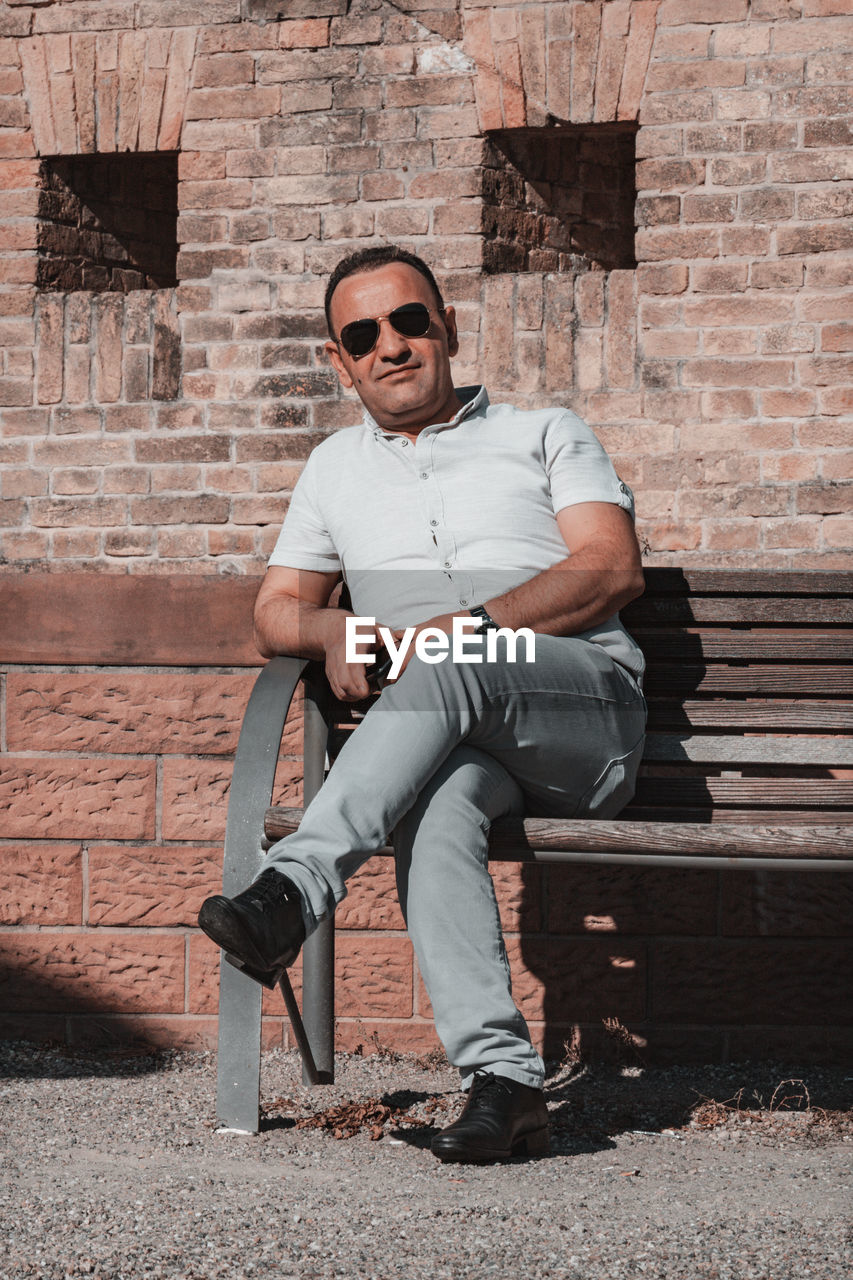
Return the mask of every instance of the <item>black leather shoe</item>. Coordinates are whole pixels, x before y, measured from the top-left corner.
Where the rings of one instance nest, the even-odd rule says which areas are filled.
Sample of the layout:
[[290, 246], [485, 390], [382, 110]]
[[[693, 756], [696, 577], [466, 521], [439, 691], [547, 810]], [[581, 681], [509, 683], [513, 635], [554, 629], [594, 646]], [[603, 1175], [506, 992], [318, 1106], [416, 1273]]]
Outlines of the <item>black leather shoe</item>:
[[459, 1119], [435, 1136], [431, 1145], [432, 1151], [440, 1160], [471, 1163], [486, 1163], [518, 1156], [540, 1156], [549, 1152], [548, 1115], [543, 1091], [488, 1072], [476, 1072], [470, 1088], [466, 1105]]
[[305, 938], [299, 892], [284, 875], [271, 868], [263, 872], [255, 882], [233, 899], [218, 895], [206, 899], [199, 912], [198, 923], [203, 932], [222, 948], [228, 961], [260, 983], [272, 989], [276, 986], [282, 971], [294, 962]]

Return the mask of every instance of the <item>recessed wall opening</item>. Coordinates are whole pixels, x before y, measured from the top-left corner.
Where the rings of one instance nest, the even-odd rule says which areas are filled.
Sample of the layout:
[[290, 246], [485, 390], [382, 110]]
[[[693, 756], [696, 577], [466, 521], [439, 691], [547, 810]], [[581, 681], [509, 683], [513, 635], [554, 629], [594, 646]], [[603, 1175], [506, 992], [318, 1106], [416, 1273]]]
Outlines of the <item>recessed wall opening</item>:
[[166, 288], [176, 285], [178, 152], [146, 153], [130, 152], [46, 158], [40, 168], [37, 285], [44, 290], [114, 292]]
[[635, 268], [635, 122], [511, 129], [489, 132], [483, 177], [484, 227], [484, 270], [491, 273], [518, 272], [567, 272], [591, 269]]

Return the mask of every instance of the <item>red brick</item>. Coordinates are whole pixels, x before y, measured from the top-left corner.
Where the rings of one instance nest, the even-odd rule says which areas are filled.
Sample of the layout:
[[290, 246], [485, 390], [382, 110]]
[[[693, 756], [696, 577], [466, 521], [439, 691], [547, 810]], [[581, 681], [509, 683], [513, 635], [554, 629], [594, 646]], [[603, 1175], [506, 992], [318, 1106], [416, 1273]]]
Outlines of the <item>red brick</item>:
[[650, 294], [662, 294], [666, 295], [683, 293], [687, 287], [689, 275], [689, 268], [685, 265], [652, 265], [640, 264], [637, 269], [638, 286], [641, 293]]
[[115, 1012], [182, 1012], [184, 1003], [184, 941], [181, 937], [154, 935], [128, 937], [126, 932], [97, 931], [78, 933], [0, 934], [0, 946], [5, 974], [3, 1004], [7, 1010], [50, 1012], [95, 1011], [106, 1007]]
[[825, 325], [821, 331], [821, 346], [822, 350], [840, 352], [853, 350], [853, 323], [840, 323], [831, 325]]
[[786, 297], [773, 297], [765, 293], [757, 297], [747, 293], [738, 296], [704, 297], [686, 300], [684, 306], [685, 324], [714, 327], [737, 325], [764, 325], [786, 319], [790, 314], [790, 300]]
[[812, 50], [848, 48], [850, 35], [849, 20], [845, 17], [840, 17], [835, 20], [827, 20], [821, 17], [783, 24], [774, 33], [774, 51], [778, 53], [791, 52], [807, 52]]
[[683, 219], [685, 223], [691, 223], [704, 222], [709, 223], [730, 222], [735, 218], [736, 210], [736, 196], [727, 194], [700, 195], [687, 193], [684, 198], [683, 205]]
[[220, 891], [222, 876], [222, 847], [93, 845], [89, 854], [89, 924], [104, 926], [164, 927], [195, 926], [198, 910], [205, 897]]
[[681, 201], [679, 196], [675, 195], [667, 196], [653, 196], [639, 197], [636, 202], [636, 221], [638, 226], [649, 226], [665, 224], [674, 224], [680, 222]]
[[274, 116], [280, 111], [281, 91], [276, 87], [255, 85], [250, 87], [197, 89], [190, 92], [187, 101], [185, 119], [190, 120], [236, 118], [240, 120]]
[[641, 159], [664, 156], [674, 157], [680, 155], [684, 151], [683, 138], [683, 131], [679, 128], [653, 127], [646, 127], [640, 129], [636, 136], [635, 147], [635, 154], [637, 159]]
[[853, 517], [839, 514], [827, 517], [823, 522], [822, 529], [824, 539], [827, 546], [848, 549], [853, 549]]
[[714, 116], [714, 102], [712, 93], [703, 91], [692, 91], [687, 93], [651, 95], [643, 98], [640, 109], [640, 125], [668, 124], [680, 121], [690, 122], [711, 120]]
[[254, 78], [254, 56], [248, 52], [227, 54], [223, 53], [198, 57], [195, 62], [193, 83], [194, 87], [208, 87], [245, 86], [251, 84]]
[[341, 1013], [351, 1017], [408, 1017], [412, 1016], [413, 964], [411, 944], [408, 939], [373, 934], [363, 935], [342, 932], [337, 935], [335, 963], [336, 1004]]
[[819, 406], [822, 413], [832, 416], [853, 413], [853, 388], [847, 387], [833, 387], [819, 391]]
[[812, 391], [798, 389], [789, 391], [775, 390], [767, 390], [762, 393], [762, 413], [769, 417], [778, 418], [785, 418], [809, 416], [814, 413], [815, 405], [815, 397]]
[[695, 0], [663, 0], [658, 17], [659, 25], [664, 28], [676, 27], [682, 24], [713, 24], [745, 21], [748, 15], [748, 0], [718, 0], [711, 9]]
[[155, 767], [153, 761], [102, 759], [48, 759], [36, 757], [8, 756], [0, 763], [0, 785], [6, 817], [4, 834], [10, 837], [28, 837], [76, 839], [93, 837], [150, 838], [154, 833], [154, 805]]
[[282, 22], [279, 28], [279, 43], [282, 48], [290, 49], [297, 48], [323, 48], [329, 44], [329, 36], [330, 24], [328, 18], [310, 18], [297, 21], [288, 21]]
[[853, 138], [853, 123], [850, 119], [838, 118], [828, 120], [808, 121], [804, 124], [803, 131], [804, 145], [808, 147], [834, 147], [849, 146]]
[[[224, 762], [167, 757], [163, 765], [163, 837], [168, 840], [220, 840], [224, 838], [228, 791], [230, 786], [232, 766]], [[301, 763], [281, 761], [276, 772], [275, 803], [301, 804]]]
[[52, 557], [57, 560], [70, 559], [92, 560], [98, 556], [100, 548], [100, 535], [93, 531], [79, 530], [71, 532], [57, 531], [52, 533], [50, 541]]
[[573, 5], [572, 15], [573, 65], [569, 119], [580, 122], [593, 120], [593, 110], [595, 82], [602, 15], [602, 5]]
[[684, 188], [696, 186], [704, 181], [705, 169], [705, 160], [675, 159], [664, 159], [657, 158], [640, 161], [636, 167], [636, 178], [638, 189], [645, 190], [667, 190], [675, 187]]
[[617, 118], [621, 120], [632, 120], [637, 118], [646, 81], [650, 55], [655, 36], [658, 5], [647, 0], [640, 0], [631, 5], [631, 19], [618, 102]]
[[[125, 753], [151, 752], [229, 754], [235, 750], [239, 727], [254, 678], [254, 672], [236, 675], [102, 673], [52, 674], [10, 672], [7, 678], [7, 733], [10, 750], [50, 750]], [[301, 748], [291, 729], [286, 736], [284, 750], [293, 754]]]
[[59, 498], [49, 499], [37, 499], [31, 505], [31, 520], [36, 527], [72, 527], [81, 525], [100, 528], [125, 524], [126, 518], [126, 503], [119, 499], [87, 498], [83, 497], [75, 500]]
[[79, 844], [48, 845], [33, 841], [18, 847], [5, 844], [0, 847], [0, 922], [4, 925], [79, 925], [82, 921], [82, 869], [81, 848]]
[[790, 361], [772, 360], [757, 361], [714, 359], [696, 359], [685, 362], [683, 373], [683, 386], [733, 386], [782, 386], [791, 382], [794, 367]]
[[637, 255], [640, 260], [664, 260], [670, 258], [685, 258], [690, 260], [700, 257], [718, 257], [719, 238], [717, 231], [710, 229], [701, 229], [678, 230], [666, 228], [646, 228], [638, 230], [636, 237], [636, 247]]
[[375, 857], [368, 860], [348, 883], [348, 895], [339, 906], [336, 913], [336, 927], [340, 929], [363, 930], [405, 930], [405, 924], [398, 904], [393, 859], [386, 857]]

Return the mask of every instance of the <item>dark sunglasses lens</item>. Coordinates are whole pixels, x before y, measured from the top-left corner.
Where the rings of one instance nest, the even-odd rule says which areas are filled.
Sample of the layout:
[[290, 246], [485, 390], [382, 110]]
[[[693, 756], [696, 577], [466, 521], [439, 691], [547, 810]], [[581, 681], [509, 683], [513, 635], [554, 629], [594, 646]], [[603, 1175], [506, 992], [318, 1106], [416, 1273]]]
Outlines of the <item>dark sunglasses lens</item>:
[[406, 337], [424, 337], [429, 330], [431, 321], [429, 309], [423, 304], [413, 303], [403, 305], [392, 312], [389, 317], [391, 323], [398, 333]]
[[375, 345], [378, 338], [379, 328], [378, 323], [374, 320], [366, 319], [353, 322], [347, 325], [341, 330], [340, 339], [347, 352], [354, 357], [359, 357], [368, 353]]

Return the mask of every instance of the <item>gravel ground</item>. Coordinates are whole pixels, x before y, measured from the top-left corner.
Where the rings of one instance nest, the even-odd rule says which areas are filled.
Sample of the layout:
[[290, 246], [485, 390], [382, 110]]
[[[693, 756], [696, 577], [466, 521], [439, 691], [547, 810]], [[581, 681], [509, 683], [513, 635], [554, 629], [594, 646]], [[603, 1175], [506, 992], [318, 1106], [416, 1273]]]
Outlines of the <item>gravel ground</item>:
[[102, 1280], [318, 1277], [410, 1278], [559, 1277], [568, 1280], [607, 1280], [640, 1276], [682, 1280], [847, 1280], [853, 1270], [849, 1188], [853, 1133], [850, 1111], [851, 1077], [832, 1070], [749, 1063], [722, 1068], [554, 1067], [547, 1084], [554, 1140], [550, 1158], [482, 1167], [440, 1164], [428, 1151], [429, 1140], [463, 1105], [457, 1077], [447, 1066], [406, 1056], [339, 1056], [336, 1086], [304, 1090], [294, 1052], [265, 1054], [263, 1076], [264, 1129], [256, 1138], [218, 1134], [214, 1117], [215, 1057], [208, 1054], [96, 1056], [8, 1043], [0, 1047], [1, 1126], [0, 1277], [4, 1280], [90, 1276]]

